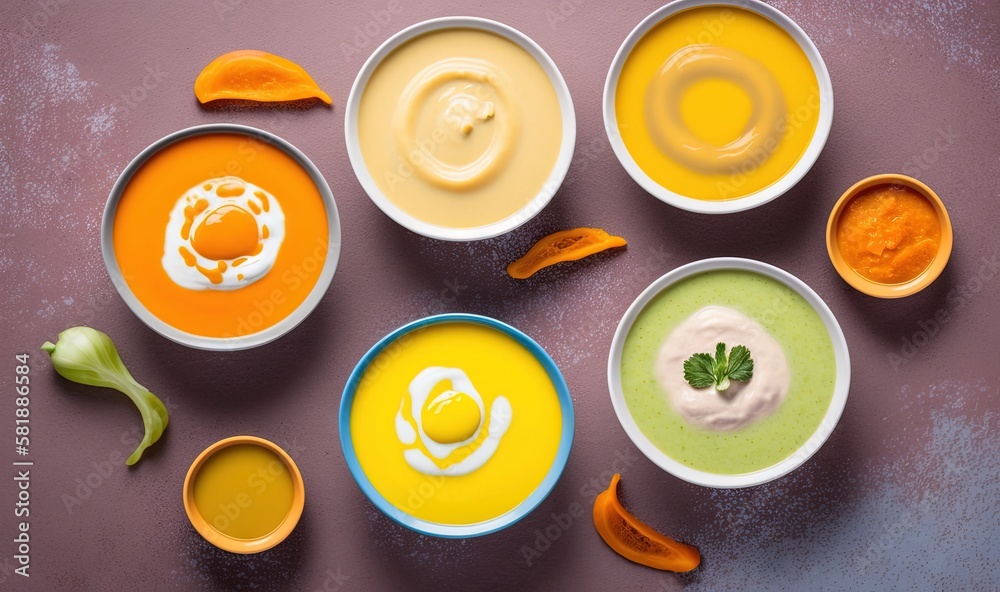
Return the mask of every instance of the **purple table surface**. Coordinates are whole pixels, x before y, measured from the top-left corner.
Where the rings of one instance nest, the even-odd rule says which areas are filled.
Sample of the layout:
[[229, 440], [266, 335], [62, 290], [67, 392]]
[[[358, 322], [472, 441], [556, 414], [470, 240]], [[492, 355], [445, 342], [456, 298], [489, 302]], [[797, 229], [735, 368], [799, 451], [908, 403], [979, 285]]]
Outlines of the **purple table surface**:
[[[0, 590], [424, 590], [451, 589], [585, 590], [996, 590], [1000, 584], [1000, 426], [998, 320], [1000, 99], [1000, 6], [992, 0], [773, 2], [801, 25], [822, 51], [835, 86], [836, 110], [829, 142], [812, 171], [787, 195], [754, 211], [721, 217], [688, 214], [655, 200], [631, 181], [610, 150], [600, 115], [606, 70], [625, 35], [659, 3], [562, 0], [462, 3], [452, 0], [270, 3], [251, 0], [83, 3], [71, 0], [5, 1], [0, 29], [0, 259], [2, 324], [0, 486]], [[802, 278], [827, 301], [842, 325], [852, 353], [853, 379], [846, 411], [829, 441], [805, 466], [772, 484], [741, 490], [714, 490], [686, 484], [641, 457], [615, 418], [606, 386], [606, 358], [614, 328], [630, 302], [656, 277], [684, 263], [710, 256], [744, 256], [770, 262]], [[127, 162], [149, 143], [177, 129], [210, 122], [237, 122], [276, 132], [303, 150], [321, 169], [335, 193], [344, 226], [341, 264], [326, 297], [304, 324], [271, 345], [241, 353], [211, 354], [173, 344], [144, 326], [116, 295], [103, 265], [99, 243], [100, 218], [111, 186]], [[565, 373], [575, 404], [577, 433], [566, 471], [550, 496], [524, 520], [497, 534], [468, 541], [422, 537], [393, 523], [366, 500], [345, 467], [336, 426], [341, 390], [356, 361], [377, 339], [406, 321], [448, 310], [487, 314], [518, 326], [545, 346]], [[563, 70], [579, 118], [576, 154], [565, 185], [539, 217], [503, 238], [468, 244], [436, 242], [404, 231], [372, 205], [353, 174], [343, 140], [343, 108], [355, 75], [372, 49], [394, 32], [426, 18], [467, 13], [509, 23], [537, 41]], [[946, 200], [954, 224], [956, 245], [948, 268], [932, 287], [902, 301], [882, 301], [855, 292], [836, 275], [825, 253], [824, 228], [833, 202], [856, 180], [881, 172], [907, 172], [924, 180]], [[305, 515], [289, 540], [264, 554], [238, 557], [215, 549], [197, 535], [184, 514], [180, 490], [188, 466], [201, 449], [225, 436], [250, 433], [283, 443], [304, 473], [308, 493]], [[161, 443], [131, 470], [120, 463], [139, 417], [123, 395], [68, 383], [56, 375], [38, 345], [78, 323], [94, 326], [112, 335], [133, 374], [167, 402], [172, 421]], [[191, 93], [200, 69], [219, 53], [247, 47], [265, 49], [300, 62], [334, 98], [334, 108], [203, 110]], [[623, 503], [652, 526], [701, 548], [701, 569], [684, 577], [635, 565], [614, 554], [594, 531], [588, 509], [615, 469], [623, 472]], [[597, 225], [629, 238], [628, 250], [557, 268], [523, 284], [506, 277], [503, 267], [545, 233], [578, 225]], [[15, 454], [15, 354], [31, 354], [30, 453]], [[29, 579], [17, 574], [17, 468], [9, 463], [30, 459]]]

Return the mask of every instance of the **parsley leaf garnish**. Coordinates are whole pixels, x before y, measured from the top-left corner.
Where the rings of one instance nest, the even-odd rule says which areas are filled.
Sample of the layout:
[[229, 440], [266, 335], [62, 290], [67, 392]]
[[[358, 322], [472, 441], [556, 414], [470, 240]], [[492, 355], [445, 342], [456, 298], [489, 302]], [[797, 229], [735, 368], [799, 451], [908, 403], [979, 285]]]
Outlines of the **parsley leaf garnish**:
[[717, 391], [722, 392], [728, 389], [732, 380], [743, 382], [749, 381], [752, 377], [754, 366], [749, 349], [742, 345], [736, 345], [726, 357], [726, 345], [721, 342], [717, 344], [714, 359], [710, 353], [696, 353], [683, 363], [684, 379], [694, 388], [705, 388], [714, 385]]

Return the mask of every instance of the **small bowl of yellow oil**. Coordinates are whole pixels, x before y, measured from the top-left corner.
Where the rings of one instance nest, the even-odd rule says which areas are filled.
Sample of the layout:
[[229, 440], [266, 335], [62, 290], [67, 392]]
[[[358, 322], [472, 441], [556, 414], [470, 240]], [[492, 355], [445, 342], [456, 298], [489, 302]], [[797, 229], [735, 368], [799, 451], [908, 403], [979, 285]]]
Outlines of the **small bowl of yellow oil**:
[[264, 551], [278, 545], [293, 531], [301, 516], [304, 506], [304, 484], [301, 473], [292, 459], [280, 446], [268, 440], [253, 436], [234, 436], [217, 442], [205, 449], [193, 462], [186, 476], [183, 493], [185, 511], [195, 529], [209, 542], [219, 548], [233, 553], [248, 554]]

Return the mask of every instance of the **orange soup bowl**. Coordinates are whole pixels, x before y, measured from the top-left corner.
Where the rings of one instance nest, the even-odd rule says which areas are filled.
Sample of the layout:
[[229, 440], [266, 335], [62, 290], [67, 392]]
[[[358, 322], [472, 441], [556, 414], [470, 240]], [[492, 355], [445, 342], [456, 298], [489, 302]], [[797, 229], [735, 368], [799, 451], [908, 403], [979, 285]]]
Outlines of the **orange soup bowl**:
[[112, 188], [102, 221], [102, 249], [105, 266], [118, 293], [136, 316], [156, 332], [180, 344], [200, 349], [230, 351], [252, 348], [279, 338], [303, 321], [321, 301], [333, 279], [340, 253], [341, 230], [337, 208], [331, 190], [319, 170], [302, 152], [276, 135], [248, 126], [211, 123], [174, 132], [147, 147], [127, 165]]
[[304, 482], [300, 471], [287, 452], [271, 441], [253, 436], [234, 436], [216, 442], [199, 454], [190, 467], [183, 486], [183, 505], [191, 524], [205, 540], [225, 551], [240, 554], [250, 554], [265, 551], [279, 544], [291, 534], [302, 515], [305, 499]]
[[[953, 247], [953, 229], [948, 212], [941, 198], [924, 183], [914, 178], [899, 174], [879, 174], [861, 180], [848, 189], [835, 204], [828, 221], [826, 233], [826, 245], [832, 264], [843, 279], [858, 291], [879, 298], [892, 299], [912, 295], [927, 287], [939, 276], [947, 264]], [[869, 242], [860, 255], [845, 249], [848, 229], [842, 227], [846, 224], [863, 225], [861, 238], [868, 238]], [[877, 199], [882, 186], [891, 203], [882, 202], [863, 210], [864, 203], [851, 207], [857, 197]], [[852, 260], [859, 261], [859, 256], [877, 263], [882, 277], [873, 272], [874, 268], [860, 269], [860, 265], [852, 265]], [[891, 256], [882, 257], [883, 249], [894, 251]], [[896, 266], [905, 266], [914, 272], [899, 271]], [[915, 238], [920, 239], [918, 244], [904, 244], [908, 239], [912, 243]], [[893, 191], [901, 196], [898, 200], [891, 195]], [[908, 207], [904, 198], [909, 198], [909, 212], [904, 209]], [[915, 200], [914, 194], [927, 201]], [[899, 272], [897, 277], [890, 277], [893, 272]], [[890, 215], [893, 222], [886, 222]], [[892, 225], [879, 228], [881, 224]]]

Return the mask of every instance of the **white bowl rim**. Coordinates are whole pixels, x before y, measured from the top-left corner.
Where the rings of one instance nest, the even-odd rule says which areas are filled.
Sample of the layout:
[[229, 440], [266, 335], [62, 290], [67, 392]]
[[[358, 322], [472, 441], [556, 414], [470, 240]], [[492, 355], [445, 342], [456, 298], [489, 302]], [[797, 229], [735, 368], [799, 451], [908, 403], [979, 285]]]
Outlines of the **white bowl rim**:
[[[608, 382], [612, 403], [618, 418], [627, 435], [646, 457], [665, 471], [687, 482], [712, 488], [737, 488], [759, 485], [784, 476], [805, 463], [825, 442], [833, 432], [845, 408], [850, 385], [851, 370], [848, 346], [843, 333], [833, 313], [820, 296], [794, 275], [777, 267], [757, 260], [733, 257], [719, 257], [692, 262], [668, 272], [650, 284], [631, 304], [619, 324], [613, 338], [608, 361]], [[624, 343], [638, 315], [660, 293], [677, 282], [697, 274], [720, 270], [738, 270], [755, 272], [778, 281], [794, 290], [808, 302], [821, 318], [832, 343], [836, 367], [834, 390], [829, 407], [812, 436], [790, 456], [767, 468], [745, 474], [718, 474], [695, 469], [676, 461], [654, 445], [635, 423], [625, 401], [620, 372]]]
[[[622, 43], [611, 64], [605, 83], [603, 95], [603, 116], [606, 133], [615, 155], [633, 180], [654, 197], [678, 208], [696, 213], [721, 214], [745, 211], [770, 202], [789, 190], [805, 176], [815, 163], [824, 147], [832, 127], [834, 103], [832, 81], [822, 56], [810, 37], [791, 19], [779, 10], [758, 0], [675, 0], [651, 13], [637, 25]], [[705, 200], [688, 197], [669, 190], [655, 181], [639, 167], [625, 146], [618, 128], [615, 110], [615, 93], [623, 65], [637, 42], [648, 32], [667, 18], [684, 10], [703, 6], [717, 6], [742, 8], [756, 13], [770, 20], [790, 34], [809, 59], [819, 83], [820, 111], [816, 129], [808, 146], [793, 168], [772, 184], [746, 196], [725, 200]]]
[[[572, 100], [567, 84], [555, 63], [537, 43], [520, 31], [508, 25], [489, 19], [467, 16], [452, 16], [430, 19], [408, 26], [390, 37], [371, 54], [360, 70], [352, 86], [345, 109], [345, 136], [349, 158], [358, 181], [369, 197], [386, 215], [405, 228], [426, 237], [449, 241], [469, 241], [487, 239], [507, 233], [521, 226], [540, 212], [556, 194], [569, 170], [576, 142], [576, 118]], [[481, 30], [496, 34], [518, 45], [536, 60], [547, 74], [559, 101], [562, 120], [562, 139], [557, 159], [549, 176], [536, 196], [521, 209], [502, 220], [478, 227], [466, 228], [454, 228], [428, 223], [406, 212], [386, 197], [372, 177], [365, 163], [361, 149], [358, 128], [358, 114], [363, 93], [371, 76], [386, 57], [401, 45], [419, 36], [433, 31], [464, 28]]]
[[[339, 215], [332, 191], [322, 174], [313, 162], [291, 143], [272, 133], [249, 126], [226, 123], [212, 123], [185, 128], [171, 133], [142, 150], [122, 171], [112, 188], [102, 217], [101, 242], [103, 259], [113, 285], [130, 310], [146, 325], [169, 340], [192, 348], [213, 351], [238, 351], [266, 344], [282, 336], [296, 327], [311, 314], [328, 290], [338, 264], [341, 248], [341, 228]], [[137, 298], [124, 279], [114, 253], [113, 224], [117, 207], [126, 187], [135, 173], [155, 154], [167, 146], [190, 137], [215, 133], [242, 134], [277, 147], [294, 159], [310, 176], [322, 198], [327, 215], [328, 243], [326, 257], [320, 276], [305, 300], [289, 315], [274, 325], [247, 335], [231, 337], [212, 337], [199, 335], [180, 330], [159, 319]]]

